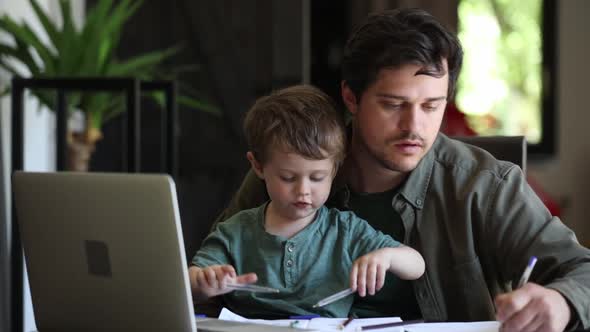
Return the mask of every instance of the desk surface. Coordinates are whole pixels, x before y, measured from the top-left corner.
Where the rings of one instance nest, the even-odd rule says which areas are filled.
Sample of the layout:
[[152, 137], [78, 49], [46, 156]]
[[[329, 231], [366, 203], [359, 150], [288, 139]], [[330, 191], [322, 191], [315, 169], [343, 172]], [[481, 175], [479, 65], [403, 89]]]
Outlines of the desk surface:
[[259, 332], [275, 332], [288, 331], [292, 332], [295, 330], [293, 328], [273, 326], [260, 324], [256, 324], [227, 321], [220, 320], [214, 319], [206, 319], [202, 320], [197, 320], [197, 332]]

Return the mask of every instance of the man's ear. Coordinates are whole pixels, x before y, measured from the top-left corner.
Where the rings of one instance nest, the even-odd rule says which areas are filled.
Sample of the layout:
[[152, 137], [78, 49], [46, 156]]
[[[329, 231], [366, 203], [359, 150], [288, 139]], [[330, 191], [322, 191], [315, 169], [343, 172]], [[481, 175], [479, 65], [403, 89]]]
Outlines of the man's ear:
[[250, 163], [253, 170], [260, 179], [264, 180], [264, 177], [262, 165], [257, 161], [254, 155], [251, 151], [248, 151], [246, 155]]
[[341, 95], [344, 103], [348, 110], [352, 115], [356, 114], [358, 109], [358, 105], [356, 96], [349, 86], [348, 85], [346, 81], [342, 81], [341, 84]]

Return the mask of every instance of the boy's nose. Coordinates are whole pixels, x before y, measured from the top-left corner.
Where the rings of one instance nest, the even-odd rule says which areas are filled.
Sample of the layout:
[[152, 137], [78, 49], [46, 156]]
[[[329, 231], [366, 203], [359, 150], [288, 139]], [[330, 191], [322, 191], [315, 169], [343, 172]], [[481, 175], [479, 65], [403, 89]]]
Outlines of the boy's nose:
[[300, 181], [297, 190], [298, 195], [305, 196], [310, 195], [310, 191], [309, 184], [305, 181]]

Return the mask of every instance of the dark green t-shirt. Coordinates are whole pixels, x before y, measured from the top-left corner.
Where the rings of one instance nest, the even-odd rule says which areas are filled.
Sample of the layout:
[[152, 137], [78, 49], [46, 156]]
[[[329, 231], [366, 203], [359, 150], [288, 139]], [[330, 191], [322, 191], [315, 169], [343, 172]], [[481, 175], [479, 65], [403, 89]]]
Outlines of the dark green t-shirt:
[[[357, 296], [354, 304], [351, 313], [359, 317], [392, 316], [400, 316], [403, 320], [419, 318], [422, 316], [410, 281], [402, 280], [393, 274], [387, 273], [384, 287], [372, 297], [368, 295], [363, 298]], [[366, 193], [355, 193], [351, 191], [349, 205], [350, 209], [355, 212], [357, 216], [368, 221], [374, 228], [382, 232], [391, 236], [398, 241], [403, 242], [405, 231], [402, 221], [399, 215], [392, 206], [392, 200], [398, 189], [396, 188], [385, 192], [368, 194]]]

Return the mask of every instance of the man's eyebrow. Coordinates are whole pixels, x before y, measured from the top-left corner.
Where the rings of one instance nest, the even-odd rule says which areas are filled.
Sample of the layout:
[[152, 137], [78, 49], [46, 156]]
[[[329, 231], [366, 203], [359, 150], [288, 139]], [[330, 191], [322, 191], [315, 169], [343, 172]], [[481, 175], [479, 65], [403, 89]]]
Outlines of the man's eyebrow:
[[[377, 93], [376, 96], [378, 97], [390, 99], [396, 99], [406, 101], [410, 99], [408, 97], [384, 93]], [[433, 102], [447, 99], [447, 96], [437, 96], [439, 97], [434, 97], [428, 98], [424, 101], [429, 102]]]

